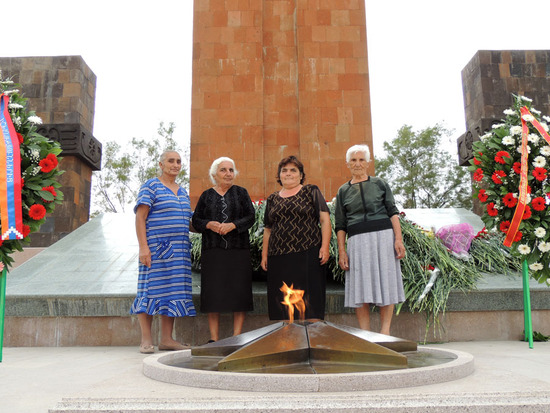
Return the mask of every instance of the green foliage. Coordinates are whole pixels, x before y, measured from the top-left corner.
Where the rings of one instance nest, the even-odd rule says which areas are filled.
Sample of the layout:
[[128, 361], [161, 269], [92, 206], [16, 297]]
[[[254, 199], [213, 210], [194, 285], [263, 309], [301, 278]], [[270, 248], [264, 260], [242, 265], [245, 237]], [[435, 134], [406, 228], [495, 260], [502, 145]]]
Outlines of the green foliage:
[[161, 121], [158, 131], [158, 136], [152, 139], [143, 139], [133, 138], [128, 149], [123, 147], [115, 141], [108, 141], [104, 147], [102, 157], [103, 165], [101, 171], [93, 173], [93, 198], [94, 210], [92, 217], [103, 212], [122, 212], [133, 207], [135, 201], [141, 185], [149, 179], [159, 175], [158, 165], [161, 154], [167, 150], [173, 150], [178, 152], [182, 158], [183, 165], [180, 173], [176, 180], [178, 184], [186, 187], [188, 183], [188, 174], [185, 164], [186, 152], [183, 152], [173, 137], [175, 126], [172, 122], [167, 127]]
[[467, 169], [459, 166], [454, 158], [447, 152], [441, 149], [442, 137], [450, 133], [441, 126], [437, 125], [417, 132], [413, 131], [411, 126], [405, 125], [398, 131], [397, 137], [390, 141], [384, 142], [385, 158], [377, 159], [375, 163], [376, 174], [390, 183], [396, 200], [403, 208], [432, 208], [463, 207], [471, 210], [470, 185], [470, 179]]

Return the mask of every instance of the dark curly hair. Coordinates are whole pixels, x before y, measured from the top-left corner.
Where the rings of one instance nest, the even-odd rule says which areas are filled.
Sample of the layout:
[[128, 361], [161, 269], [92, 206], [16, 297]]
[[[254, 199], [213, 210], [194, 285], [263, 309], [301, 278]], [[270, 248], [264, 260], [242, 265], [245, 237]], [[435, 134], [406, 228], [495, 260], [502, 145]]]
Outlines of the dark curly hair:
[[278, 170], [276, 178], [277, 182], [282, 186], [282, 181], [281, 183], [280, 176], [281, 170], [284, 166], [288, 164], [292, 164], [296, 166], [299, 170], [301, 174], [301, 177], [300, 184], [303, 184], [305, 182], [305, 178], [306, 176], [304, 171], [304, 167], [301, 161], [299, 161], [297, 157], [293, 155], [292, 155], [282, 159], [279, 163], [278, 168]]

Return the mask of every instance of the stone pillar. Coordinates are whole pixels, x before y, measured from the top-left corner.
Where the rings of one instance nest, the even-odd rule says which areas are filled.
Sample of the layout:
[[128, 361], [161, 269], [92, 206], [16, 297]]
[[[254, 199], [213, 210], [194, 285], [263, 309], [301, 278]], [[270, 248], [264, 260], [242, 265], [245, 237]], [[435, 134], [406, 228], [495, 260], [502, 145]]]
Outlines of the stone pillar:
[[57, 206], [55, 212], [48, 217], [39, 232], [31, 234], [31, 247], [47, 247], [89, 220], [92, 170], [100, 170], [101, 160], [101, 144], [92, 136], [94, 115], [96, 76], [80, 56], [57, 56], [55, 57], [28, 57], [0, 58], [0, 68], [3, 72], [3, 77], [12, 77], [15, 82], [21, 84], [21, 91], [28, 100], [29, 110], [34, 110], [44, 123], [37, 131], [43, 135], [60, 142], [63, 152], [59, 155], [63, 158], [58, 167], [66, 172], [60, 177], [61, 189], [64, 194], [64, 201], [62, 205]]
[[503, 111], [511, 107], [513, 100], [512, 94], [526, 96], [532, 99], [535, 108], [545, 114], [550, 114], [550, 50], [505, 50], [501, 51], [478, 51], [462, 71], [463, 90], [467, 132], [458, 139], [459, 164], [464, 165], [469, 165], [468, 161], [472, 158], [472, 143], [492, 128], [492, 124], [499, 123], [504, 117]]
[[202, 191], [211, 185], [207, 176], [210, 163], [219, 156], [228, 156], [234, 159], [240, 174], [237, 183], [247, 188], [253, 200], [265, 198], [279, 187], [275, 179], [277, 163], [284, 157], [293, 154], [302, 160], [306, 168], [307, 182], [318, 185], [328, 200], [335, 196], [338, 187], [350, 177], [345, 164], [345, 152], [350, 145], [361, 143], [372, 144], [367, 55], [365, 6], [362, 0], [212, 0], [208, 1], [194, 0], [194, 33], [190, 193], [194, 204]]

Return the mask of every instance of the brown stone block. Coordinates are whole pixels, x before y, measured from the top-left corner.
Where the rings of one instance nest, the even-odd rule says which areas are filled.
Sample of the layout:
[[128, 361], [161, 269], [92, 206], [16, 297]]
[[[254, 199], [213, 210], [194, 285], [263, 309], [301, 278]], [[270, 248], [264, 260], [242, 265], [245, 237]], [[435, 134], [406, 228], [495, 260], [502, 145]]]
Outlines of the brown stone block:
[[263, 30], [266, 31], [278, 31], [280, 28], [280, 18], [281, 17], [277, 16], [264, 15], [263, 22]]
[[366, 89], [367, 85], [367, 76], [360, 74], [351, 74], [342, 74], [338, 75], [338, 85], [341, 90], [362, 90]]
[[359, 107], [363, 105], [363, 96], [364, 92], [363, 91], [355, 90], [344, 90], [346, 91], [342, 91], [342, 102], [343, 106], [348, 107]]
[[511, 65], [502, 63], [498, 65], [500, 77], [503, 78], [509, 78], [510, 76], [510, 66]]
[[214, 59], [203, 59], [206, 60], [210, 60], [227, 59], [228, 57], [228, 46], [224, 44], [214, 44]]
[[317, 55], [311, 57], [334, 58], [339, 56], [339, 43], [337, 42], [323, 42], [321, 43], [317, 42], [312, 44], [316, 45], [319, 51]]
[[350, 11], [348, 10], [332, 10], [331, 12], [331, 16], [330, 25], [333, 26], [348, 26], [351, 24], [350, 15]]
[[256, 27], [247, 27], [246, 29], [245, 42], [250, 43], [260, 43], [262, 39], [262, 33], [260, 29]]
[[254, 75], [248, 74], [250, 75], [238, 75], [233, 77], [233, 90], [236, 92], [252, 92], [256, 90], [255, 84], [255, 80], [256, 80]]
[[329, 38], [328, 34], [327, 33], [327, 27], [325, 26], [313, 26], [311, 29], [311, 37], [312, 41], [316, 42], [337, 41], [340, 39], [336, 38], [338, 39]]
[[243, 58], [248, 59], [261, 59], [262, 55], [262, 49], [261, 44], [257, 43], [244, 43], [242, 49]]
[[347, 69], [346, 64], [346, 60], [348, 59], [338, 58], [332, 58], [327, 60], [329, 60], [329, 70], [330, 74], [337, 74], [346, 73]]
[[227, 56], [229, 59], [233, 59], [235, 60], [239, 59], [243, 59], [243, 46], [245, 46], [241, 43], [231, 43], [226, 45], [227, 49]]
[[202, 107], [206, 109], [219, 109], [220, 107], [220, 99], [219, 94], [211, 92], [204, 93], [204, 98]]
[[340, 83], [339, 78], [339, 74], [335, 73], [337, 74], [321, 74], [319, 75], [319, 79], [318, 90], [321, 91], [334, 91], [338, 89], [339, 89], [339, 85]]
[[226, 75], [211, 79], [214, 81], [214, 89], [207, 89], [210, 90], [215, 91], [219, 91], [232, 92], [234, 88], [233, 83], [234, 76]]
[[321, 121], [322, 123], [335, 124], [339, 123], [338, 120], [338, 113], [337, 108], [331, 107], [328, 108], [326, 107], [322, 108], [321, 109]]
[[[354, 120], [354, 109], [358, 109], [357, 108], [338, 107], [340, 108], [337, 108], [337, 123], [340, 125], [352, 124], [355, 123]], [[361, 110], [362, 110], [362, 108], [358, 108]]]
[[82, 91], [82, 87], [80, 83], [65, 83], [63, 87], [63, 97], [78, 97], [80, 96]]

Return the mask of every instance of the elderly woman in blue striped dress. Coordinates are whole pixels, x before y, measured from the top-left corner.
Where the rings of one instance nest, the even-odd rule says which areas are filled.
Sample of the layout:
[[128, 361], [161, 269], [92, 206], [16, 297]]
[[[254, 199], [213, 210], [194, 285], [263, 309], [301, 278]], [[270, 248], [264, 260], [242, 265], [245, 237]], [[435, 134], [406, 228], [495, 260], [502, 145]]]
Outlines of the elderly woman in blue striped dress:
[[345, 272], [345, 307], [355, 308], [360, 328], [370, 330], [370, 304], [380, 307], [381, 328], [379, 333], [389, 335], [393, 312], [395, 304], [403, 302], [405, 298], [399, 260], [406, 256], [398, 213], [391, 190], [386, 182], [380, 178], [368, 175], [368, 165], [370, 161], [370, 151], [367, 145], [355, 145], [348, 149], [346, 156], [347, 165], [352, 175], [351, 180], [340, 187], [337, 194], [335, 212], [335, 229], [337, 236], [339, 256], [339, 265]]
[[161, 338], [158, 346], [159, 350], [183, 350], [191, 347], [173, 340], [174, 317], [193, 316], [197, 315], [192, 300], [191, 268], [189, 226], [192, 215], [189, 197], [186, 191], [175, 182], [181, 168], [181, 156], [175, 151], [166, 151], [161, 156], [159, 164], [161, 171], [161, 175], [144, 183], [140, 189], [134, 210], [136, 215], [136, 230], [139, 247], [139, 276], [137, 296], [131, 308], [131, 314], [137, 314], [141, 330], [141, 339], [140, 352], [146, 354], [155, 352], [151, 331], [153, 315], [161, 315]]

